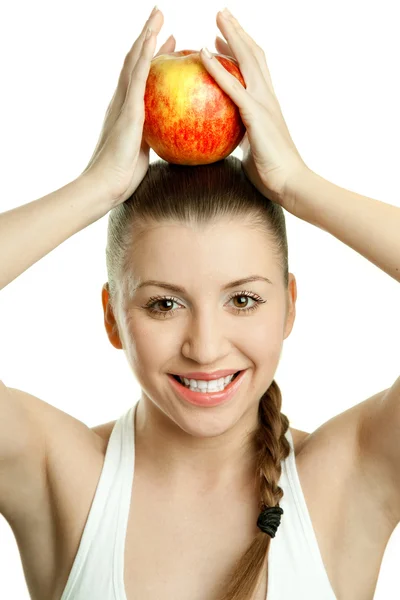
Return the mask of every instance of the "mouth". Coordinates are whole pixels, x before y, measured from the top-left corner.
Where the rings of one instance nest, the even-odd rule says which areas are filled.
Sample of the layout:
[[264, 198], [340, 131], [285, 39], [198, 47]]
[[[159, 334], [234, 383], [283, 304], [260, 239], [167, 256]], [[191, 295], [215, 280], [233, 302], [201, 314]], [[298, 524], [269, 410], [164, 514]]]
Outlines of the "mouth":
[[198, 381], [191, 379], [181, 380], [181, 377], [175, 374], [167, 374], [172, 387], [180, 398], [194, 405], [201, 407], [213, 407], [218, 405], [225, 404], [235, 397], [246, 376], [248, 369], [237, 372], [229, 376], [210, 381]]
[[[189, 387], [189, 385], [187, 385], [183, 378], [177, 375], [173, 374], [170, 375], [177, 381], [177, 382], [186, 387]], [[238, 371], [231, 377], [229, 377], [229, 383], [233, 382], [236, 378], [242, 371]], [[228, 376], [227, 378], [224, 379], [228, 379]], [[228, 383], [225, 384], [228, 385]], [[186, 380], [189, 381], [191, 380]]]

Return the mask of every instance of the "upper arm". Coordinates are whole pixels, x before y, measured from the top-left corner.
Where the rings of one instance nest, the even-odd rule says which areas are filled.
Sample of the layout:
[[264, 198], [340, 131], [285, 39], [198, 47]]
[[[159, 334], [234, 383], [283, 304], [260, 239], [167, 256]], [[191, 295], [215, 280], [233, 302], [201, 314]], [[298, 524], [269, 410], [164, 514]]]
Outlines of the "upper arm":
[[[0, 380], [0, 513], [7, 518], [17, 512], [19, 499], [26, 490], [31, 481], [35, 480], [38, 484], [42, 481], [45, 474], [45, 439], [40, 419], [42, 410], [41, 404], [45, 404], [37, 398], [24, 392], [7, 387]], [[32, 474], [32, 480], [29, 475]]]
[[0, 459], [2, 463], [12, 460], [19, 456], [34, 445], [43, 445], [43, 441], [40, 423], [41, 401], [37, 398], [25, 392], [12, 388], [7, 388], [1, 380], [0, 383]]
[[391, 387], [374, 396], [367, 401], [360, 418], [359, 437], [360, 460], [362, 469], [371, 484], [371, 492], [377, 495], [381, 502], [381, 507], [386, 513], [394, 526], [400, 522], [400, 376]]

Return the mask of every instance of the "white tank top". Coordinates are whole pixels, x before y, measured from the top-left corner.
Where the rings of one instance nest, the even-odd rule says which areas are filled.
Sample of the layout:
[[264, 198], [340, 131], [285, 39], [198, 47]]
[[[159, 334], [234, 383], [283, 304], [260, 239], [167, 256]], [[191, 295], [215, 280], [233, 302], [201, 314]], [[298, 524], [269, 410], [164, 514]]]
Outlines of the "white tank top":
[[[76, 556], [61, 600], [127, 600], [124, 585], [124, 549], [135, 464], [134, 423], [137, 404], [128, 409], [115, 423], [108, 444], [101, 474]], [[289, 428], [286, 435], [291, 447], [290, 455], [282, 462], [282, 471], [279, 483], [285, 493], [279, 505], [285, 510], [275, 537], [271, 541], [268, 559], [268, 600], [292, 600], [297, 597], [309, 600], [336, 600], [324, 566], [297, 472], [295, 460], [292, 435]]]

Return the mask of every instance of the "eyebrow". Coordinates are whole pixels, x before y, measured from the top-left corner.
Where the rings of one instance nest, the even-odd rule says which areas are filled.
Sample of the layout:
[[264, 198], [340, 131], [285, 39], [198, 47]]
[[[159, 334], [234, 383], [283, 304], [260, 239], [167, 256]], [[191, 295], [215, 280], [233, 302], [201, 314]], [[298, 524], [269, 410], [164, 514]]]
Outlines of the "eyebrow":
[[[187, 294], [185, 288], [171, 283], [154, 280], [146, 280], [135, 286], [134, 291], [136, 291], [146, 286], [154, 286], [164, 288], [173, 291], [177, 293]], [[255, 281], [264, 281], [272, 285], [273, 285], [272, 281], [265, 277], [257, 275], [251, 275], [251, 276], [233, 281], [223, 286], [222, 290], [226, 290], [235, 287], [243, 285], [243, 284]]]

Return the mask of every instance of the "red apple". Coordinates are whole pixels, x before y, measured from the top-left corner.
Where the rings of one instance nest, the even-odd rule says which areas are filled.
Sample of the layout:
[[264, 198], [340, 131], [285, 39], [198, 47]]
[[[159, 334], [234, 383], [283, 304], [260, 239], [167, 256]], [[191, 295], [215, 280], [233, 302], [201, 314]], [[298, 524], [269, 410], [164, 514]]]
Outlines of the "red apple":
[[[222, 89], [204, 67], [198, 51], [190, 50], [183, 50], [157, 56], [152, 60], [146, 86], [144, 101], [145, 105], [144, 139], [159, 157], [171, 163], [186, 165], [198, 165], [216, 162], [228, 156], [238, 145], [244, 136], [245, 128], [236, 105]], [[214, 57], [245, 87], [245, 82], [234, 58], [218, 54]]]

